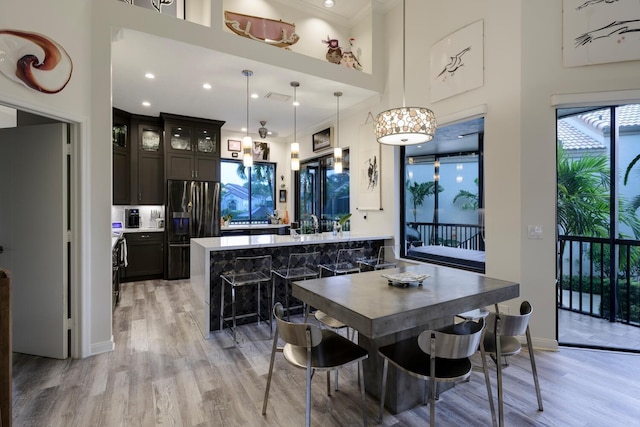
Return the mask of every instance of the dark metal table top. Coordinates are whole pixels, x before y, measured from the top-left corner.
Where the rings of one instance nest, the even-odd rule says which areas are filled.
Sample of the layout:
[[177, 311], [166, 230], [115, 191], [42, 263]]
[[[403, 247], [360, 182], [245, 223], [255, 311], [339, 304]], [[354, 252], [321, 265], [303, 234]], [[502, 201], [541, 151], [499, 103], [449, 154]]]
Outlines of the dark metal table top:
[[[487, 277], [481, 274], [445, 267], [424, 264], [391, 269], [294, 282], [292, 289], [293, 296], [343, 322], [369, 338], [376, 338], [429, 324], [430, 322], [480, 307], [484, 307], [519, 296], [519, 284]], [[421, 286], [414, 284], [404, 287], [390, 284], [381, 274], [394, 274], [402, 272], [410, 272], [420, 274], [429, 274]]]

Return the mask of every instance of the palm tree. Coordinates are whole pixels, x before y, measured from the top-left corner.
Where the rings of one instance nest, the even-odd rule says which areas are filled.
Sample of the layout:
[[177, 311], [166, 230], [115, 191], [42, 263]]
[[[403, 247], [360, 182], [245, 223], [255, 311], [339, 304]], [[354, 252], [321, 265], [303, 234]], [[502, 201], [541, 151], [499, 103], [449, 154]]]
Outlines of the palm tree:
[[[627, 167], [624, 177], [624, 185], [627, 186], [629, 176], [632, 170], [638, 161], [640, 161], [640, 154], [638, 154], [630, 163]], [[628, 208], [632, 210], [633, 212], [637, 211], [640, 206], [640, 193], [631, 200], [629, 202]]]
[[[479, 207], [479, 199], [477, 193], [472, 193], [466, 190], [460, 190], [458, 194], [454, 197], [453, 202], [454, 203], [459, 199], [463, 200], [462, 210], [473, 210], [477, 211]], [[478, 178], [474, 178], [474, 182], [478, 187]]]
[[407, 180], [406, 187], [409, 192], [411, 197], [411, 201], [413, 208], [412, 210], [414, 218], [414, 223], [417, 222], [417, 208], [423, 205], [424, 201], [427, 196], [431, 196], [435, 194], [437, 184], [437, 191], [440, 192], [444, 191], [443, 187], [433, 181], [429, 181], [422, 183], [413, 182], [413, 185], [410, 180]]

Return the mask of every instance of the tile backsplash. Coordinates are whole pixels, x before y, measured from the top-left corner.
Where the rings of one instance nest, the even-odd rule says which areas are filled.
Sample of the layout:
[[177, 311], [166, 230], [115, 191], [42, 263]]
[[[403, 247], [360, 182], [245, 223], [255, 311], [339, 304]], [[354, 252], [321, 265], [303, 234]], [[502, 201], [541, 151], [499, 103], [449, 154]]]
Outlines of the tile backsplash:
[[139, 209], [140, 217], [140, 228], [157, 228], [157, 221], [151, 215], [159, 215], [160, 218], [164, 218], [165, 212], [164, 206], [160, 205], [156, 206], [152, 205], [136, 206], [138, 205], [126, 206], [119, 205], [111, 207], [111, 222], [119, 221], [123, 223], [123, 227], [126, 227], [125, 214], [125, 209], [135, 208]]

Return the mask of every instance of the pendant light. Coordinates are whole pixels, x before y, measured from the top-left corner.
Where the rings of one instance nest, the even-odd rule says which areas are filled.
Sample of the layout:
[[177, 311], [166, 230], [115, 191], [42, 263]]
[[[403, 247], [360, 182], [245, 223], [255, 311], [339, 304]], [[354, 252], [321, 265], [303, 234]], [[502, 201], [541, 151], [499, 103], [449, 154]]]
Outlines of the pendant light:
[[402, 28], [403, 32], [402, 47], [402, 67], [403, 102], [402, 107], [394, 108], [379, 113], [376, 118], [374, 124], [374, 130], [377, 141], [382, 144], [402, 146], [417, 144], [430, 141], [433, 139], [437, 126], [435, 115], [430, 109], [421, 107], [405, 107], [406, 78], [405, 49], [406, 29], [405, 23], [406, 17], [406, 0], [403, 0], [403, 21]]
[[340, 148], [339, 141], [340, 128], [339, 121], [339, 100], [343, 93], [341, 92], [334, 92], [334, 96], [336, 97], [337, 108], [336, 121], [336, 146], [334, 149], [334, 173], [339, 174], [343, 173], [342, 149]]
[[293, 141], [291, 145], [291, 171], [297, 171], [300, 169], [299, 150], [299, 144], [297, 141], [296, 134], [297, 130], [296, 127], [297, 111], [297, 107], [299, 104], [297, 101], [297, 87], [299, 87], [299, 82], [294, 81], [289, 84], [294, 88], [294, 99], [293, 103], [294, 109], [294, 126]]
[[242, 73], [246, 78], [247, 81], [246, 86], [246, 136], [242, 140], [243, 164], [244, 167], [251, 167], [253, 164], [253, 157], [252, 153], [253, 147], [253, 142], [249, 134], [249, 101], [250, 97], [249, 90], [249, 79], [253, 72], [249, 70], [243, 70]]

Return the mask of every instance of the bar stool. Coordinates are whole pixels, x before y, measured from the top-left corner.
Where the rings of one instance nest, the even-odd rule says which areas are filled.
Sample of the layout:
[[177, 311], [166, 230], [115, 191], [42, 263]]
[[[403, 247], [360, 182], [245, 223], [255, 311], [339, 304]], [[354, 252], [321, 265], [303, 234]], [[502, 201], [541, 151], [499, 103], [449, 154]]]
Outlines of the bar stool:
[[358, 261], [360, 265], [363, 265], [371, 268], [375, 270], [393, 268], [397, 268], [397, 258], [395, 252], [395, 248], [392, 246], [380, 246], [377, 257], [369, 258]]
[[[322, 271], [328, 271], [334, 275], [356, 273], [361, 272], [360, 261], [364, 260], [365, 258], [364, 248], [353, 248], [349, 249], [339, 249], [337, 254], [335, 263], [319, 264], [319, 277], [322, 277]], [[314, 315], [317, 320], [326, 326], [335, 330], [345, 328], [349, 329], [347, 325], [319, 310], [317, 310]]]
[[291, 292], [291, 280], [305, 280], [311, 278], [318, 278], [319, 272], [314, 268], [317, 266], [320, 252], [310, 252], [308, 253], [293, 253], [289, 255], [288, 264], [286, 268], [276, 269], [271, 269], [272, 277], [272, 301], [275, 301], [275, 281], [277, 276], [284, 282], [285, 288], [285, 300], [287, 317], [287, 321], [290, 321], [290, 311], [289, 296]]
[[[234, 270], [220, 275], [222, 280], [220, 312], [220, 330], [223, 330], [225, 320], [230, 320], [224, 317], [225, 283], [231, 287], [233, 336], [234, 345], [237, 343], [236, 338], [236, 318], [242, 318], [257, 315], [259, 323], [261, 317], [260, 312], [261, 286], [264, 282], [268, 286], [271, 281], [271, 271], [272, 259], [271, 255], [238, 257], [234, 261]], [[236, 316], [236, 289], [245, 286], [257, 286], [257, 308], [256, 313], [244, 314], [240, 316]], [[271, 292], [267, 292], [269, 317], [270, 339], [272, 336], [272, 312], [269, 308], [271, 305]]]

